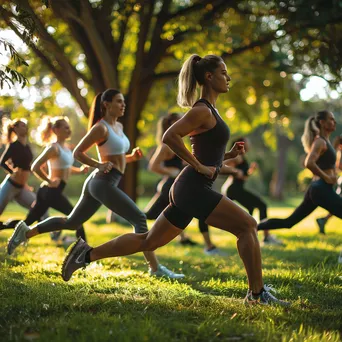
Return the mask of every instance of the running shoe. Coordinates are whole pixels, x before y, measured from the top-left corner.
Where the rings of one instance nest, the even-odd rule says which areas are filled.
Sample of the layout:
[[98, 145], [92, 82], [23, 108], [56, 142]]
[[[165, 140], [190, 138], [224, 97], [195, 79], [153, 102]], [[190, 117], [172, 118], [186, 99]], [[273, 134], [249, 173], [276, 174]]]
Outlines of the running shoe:
[[338, 258], [338, 263], [341, 264], [342, 264], [342, 250]]
[[174, 273], [174, 272], [170, 270], [166, 267], [160, 264], [159, 263], [157, 270], [154, 272], [153, 272], [150, 267], [149, 272], [150, 276], [161, 277], [163, 277], [173, 279], [180, 279], [185, 277], [185, 275], [183, 274]]
[[8, 254], [11, 255], [17, 247], [21, 244], [26, 242], [27, 241], [26, 234], [30, 229], [26, 224], [24, 221], [20, 221], [16, 226], [12, 235], [8, 241], [7, 250]]
[[209, 249], [205, 249], [204, 252], [206, 255], [213, 256], [217, 255], [218, 256], [227, 256], [227, 253], [222, 252], [221, 250], [214, 246], [213, 248]]
[[277, 299], [271, 292], [271, 291], [275, 293], [278, 292], [271, 286], [273, 285], [264, 285], [264, 291], [260, 292], [262, 293], [258, 295], [257, 296], [253, 295], [251, 290], [248, 290], [244, 302], [245, 305], [253, 305], [255, 304], [268, 305], [291, 306], [290, 302], [288, 302], [281, 300]]
[[263, 243], [263, 245], [273, 245], [282, 246], [286, 246], [284, 242], [278, 239], [273, 235], [268, 235], [268, 236], [264, 238]]
[[85, 261], [85, 257], [87, 252], [92, 249], [80, 236], [77, 241], [69, 247], [69, 251], [63, 262], [62, 269], [62, 277], [64, 281], [68, 281], [76, 270], [80, 268], [84, 268], [88, 265]]
[[198, 244], [189, 238], [185, 238], [187, 239], [184, 239], [178, 242], [180, 243], [180, 244], [184, 246], [186, 245], [193, 246], [197, 245]]

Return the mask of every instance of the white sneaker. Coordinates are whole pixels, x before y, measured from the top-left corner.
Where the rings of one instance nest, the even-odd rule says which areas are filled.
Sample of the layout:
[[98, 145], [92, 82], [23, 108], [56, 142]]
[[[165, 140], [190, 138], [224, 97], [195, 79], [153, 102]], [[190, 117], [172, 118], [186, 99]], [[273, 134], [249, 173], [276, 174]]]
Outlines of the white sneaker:
[[227, 253], [225, 253], [216, 247], [215, 247], [211, 249], [210, 250], [206, 249], [204, 251], [205, 254], [211, 256], [216, 256], [214, 255], [221, 256], [227, 256]]
[[185, 277], [185, 275], [183, 274], [178, 274], [173, 272], [164, 266], [160, 264], [158, 264], [158, 267], [156, 271], [154, 273], [150, 268], [149, 271], [150, 276], [163, 277], [169, 278], [172, 279], [180, 279]]
[[21, 244], [26, 242], [27, 240], [26, 236], [26, 232], [30, 230], [30, 229], [26, 224], [24, 221], [20, 221], [16, 226], [12, 235], [8, 241], [7, 250], [8, 254], [11, 255], [17, 247]]
[[284, 242], [278, 239], [273, 235], [268, 235], [270, 236], [265, 237], [263, 241], [263, 245], [273, 245], [282, 246], [286, 246]]
[[342, 250], [338, 258], [338, 263], [341, 264], [342, 264]]

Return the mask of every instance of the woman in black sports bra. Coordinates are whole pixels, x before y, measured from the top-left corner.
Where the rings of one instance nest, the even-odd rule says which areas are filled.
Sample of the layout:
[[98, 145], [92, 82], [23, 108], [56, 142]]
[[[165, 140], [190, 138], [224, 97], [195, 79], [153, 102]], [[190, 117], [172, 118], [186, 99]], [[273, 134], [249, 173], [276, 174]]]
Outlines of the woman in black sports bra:
[[[25, 119], [14, 119], [16, 120], [6, 122], [4, 132], [4, 139], [8, 144], [6, 149], [0, 159], [0, 165], [8, 174], [0, 186], [0, 215], [1, 215], [10, 201], [14, 200], [23, 207], [30, 209], [36, 199], [36, 195], [28, 185], [28, 179], [31, 173], [31, 165], [33, 158], [33, 156], [30, 145], [28, 143], [28, 127]], [[16, 135], [16, 140], [13, 142], [13, 134]], [[45, 213], [44, 218], [48, 217]], [[7, 228], [6, 226], [2, 226], [2, 228]]]
[[329, 140], [329, 136], [336, 128], [336, 121], [333, 113], [326, 111], [319, 111], [316, 115], [309, 118], [306, 122], [304, 132], [302, 139], [304, 150], [308, 153], [305, 161], [305, 165], [314, 175], [312, 182], [306, 192], [302, 202], [289, 217], [282, 219], [269, 219], [263, 222], [258, 225], [258, 230], [272, 229], [291, 228], [315, 210], [319, 206], [327, 210], [333, 215], [342, 218], [342, 198], [334, 191], [333, 186], [337, 181], [337, 177], [335, 165], [336, 161], [336, 152]]
[[[155, 220], [169, 204], [169, 193], [175, 179], [184, 167], [184, 163], [167, 145], [162, 143], [162, 137], [168, 128], [173, 124], [180, 119], [181, 116], [177, 113], [170, 113], [159, 120], [157, 128], [157, 135], [156, 139], [158, 145], [149, 163], [149, 169], [154, 172], [163, 176], [157, 186], [157, 191], [146, 207], [145, 212], [147, 219], [151, 220]], [[202, 220], [198, 220], [199, 229], [204, 239], [205, 247], [204, 252], [208, 255], [222, 255], [222, 252], [211, 242], [208, 225]], [[196, 245], [196, 243], [190, 240], [183, 231], [180, 235], [180, 243], [183, 245]]]
[[[178, 104], [193, 108], [167, 130], [163, 137], [163, 142], [169, 146], [174, 152], [188, 164], [177, 177], [171, 189], [170, 194], [171, 203], [157, 219], [149, 232], [141, 234], [125, 234], [98, 247], [93, 248], [80, 240], [73, 247], [68, 254], [63, 263], [62, 274], [64, 278], [69, 279], [74, 271], [86, 265], [86, 261], [90, 262], [103, 258], [127, 255], [146, 250], [151, 251], [166, 244], [178, 236], [194, 217], [205, 221], [210, 225], [231, 232], [236, 236], [239, 253], [244, 263], [249, 283], [249, 290], [246, 299], [247, 303], [254, 302], [285, 304], [274, 297], [270, 292], [270, 288], [264, 286], [262, 278], [260, 246], [257, 238], [256, 221], [246, 212], [226, 197], [212, 189], [212, 185], [225, 159], [233, 158], [244, 152], [243, 145], [235, 145], [231, 151], [225, 153], [226, 145], [229, 138], [229, 129], [214, 107], [218, 96], [228, 91], [230, 78], [227, 73], [226, 65], [220, 57], [213, 55], [209, 55], [202, 58], [197, 55], [192, 55], [184, 64], [180, 72]], [[182, 138], [189, 135], [192, 147], [192, 153], [185, 147]], [[197, 82], [201, 87], [201, 99], [196, 102], [196, 92]]]

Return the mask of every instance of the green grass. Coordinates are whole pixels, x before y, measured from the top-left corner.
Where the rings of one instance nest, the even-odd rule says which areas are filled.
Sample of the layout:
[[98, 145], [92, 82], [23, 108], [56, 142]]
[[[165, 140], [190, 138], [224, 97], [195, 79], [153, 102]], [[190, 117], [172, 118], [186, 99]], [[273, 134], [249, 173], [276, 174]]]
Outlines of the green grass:
[[[176, 271], [185, 272], [186, 278], [180, 282], [149, 278], [142, 254], [104, 260], [90, 265], [87, 270], [77, 272], [69, 283], [64, 283], [60, 276], [61, 264], [66, 251], [55, 246], [47, 235], [32, 239], [27, 247], [19, 247], [12, 257], [5, 254], [6, 243], [11, 231], [0, 231], [0, 341], [7, 341], [162, 341], [340, 341], [342, 330], [342, 267], [336, 263], [342, 240], [341, 220], [334, 218], [327, 224], [327, 236], [318, 236], [315, 218], [326, 212], [319, 210], [291, 230], [279, 230], [276, 235], [287, 243], [286, 248], [266, 247], [262, 249], [265, 282], [273, 284], [279, 291], [278, 296], [294, 303], [291, 308], [267, 307], [246, 307], [241, 304], [247, 289], [245, 272], [236, 250], [236, 241], [232, 235], [211, 228], [213, 241], [229, 255], [225, 258], [204, 256], [203, 245], [195, 220], [186, 231], [201, 245], [197, 247], [182, 247], [175, 241], [157, 251], [158, 256], [163, 264]], [[103, 223], [107, 211], [103, 208], [85, 225], [90, 245], [97, 245], [131, 229], [113, 223], [109, 225]], [[2, 218], [23, 217], [24, 213], [18, 206], [11, 204]], [[270, 209], [269, 216], [285, 216], [290, 212], [290, 208], [279, 207]]]

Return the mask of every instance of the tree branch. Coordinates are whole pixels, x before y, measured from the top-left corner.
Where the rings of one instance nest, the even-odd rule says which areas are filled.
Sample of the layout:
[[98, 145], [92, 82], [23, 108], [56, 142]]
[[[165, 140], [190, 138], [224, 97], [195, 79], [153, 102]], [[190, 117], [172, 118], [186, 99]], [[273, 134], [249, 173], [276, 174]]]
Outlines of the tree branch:
[[156, 73], [153, 75], [153, 79], [158, 80], [168, 79], [172, 78], [176, 78], [179, 74], [179, 71], [181, 70], [174, 70], [172, 71]]

